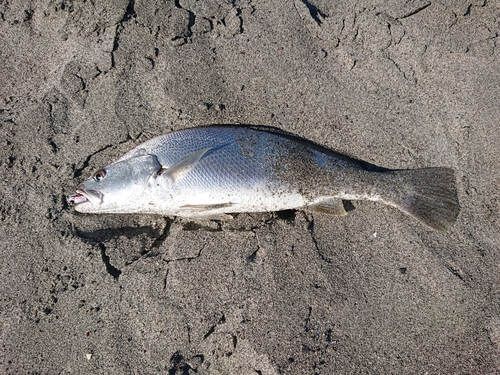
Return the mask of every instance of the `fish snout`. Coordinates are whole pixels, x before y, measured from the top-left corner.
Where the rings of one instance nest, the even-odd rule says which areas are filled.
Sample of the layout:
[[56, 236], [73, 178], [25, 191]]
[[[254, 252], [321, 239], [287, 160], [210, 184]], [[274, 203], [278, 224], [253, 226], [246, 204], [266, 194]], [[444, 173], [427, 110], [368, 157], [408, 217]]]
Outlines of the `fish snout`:
[[87, 202], [97, 206], [102, 203], [103, 194], [97, 190], [85, 189], [79, 187], [74, 194], [70, 195], [67, 200], [69, 204], [74, 205], [82, 204]]

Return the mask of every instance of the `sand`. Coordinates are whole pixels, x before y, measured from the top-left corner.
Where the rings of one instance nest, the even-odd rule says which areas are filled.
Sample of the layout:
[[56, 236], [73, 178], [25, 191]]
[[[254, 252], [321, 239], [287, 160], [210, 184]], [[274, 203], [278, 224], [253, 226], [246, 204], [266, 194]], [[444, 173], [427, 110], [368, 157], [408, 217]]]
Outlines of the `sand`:
[[[500, 372], [500, 222], [499, 218], [500, 158], [500, 58], [498, 44], [500, 9], [497, 1], [415, 1], [355, 2], [316, 0], [274, 1], [66, 1], [0, 2], [0, 301], [1, 341], [0, 372], [7, 374], [444, 374], [494, 374]], [[345, 218], [297, 211], [238, 215], [232, 222], [200, 222], [150, 215], [86, 215], [75, 213], [65, 201], [76, 185], [93, 172], [149, 138], [173, 130], [208, 124], [247, 124], [275, 126], [367, 162], [396, 169], [442, 166], [455, 168], [461, 212], [452, 230], [437, 233], [393, 208], [370, 202], [355, 202]]]

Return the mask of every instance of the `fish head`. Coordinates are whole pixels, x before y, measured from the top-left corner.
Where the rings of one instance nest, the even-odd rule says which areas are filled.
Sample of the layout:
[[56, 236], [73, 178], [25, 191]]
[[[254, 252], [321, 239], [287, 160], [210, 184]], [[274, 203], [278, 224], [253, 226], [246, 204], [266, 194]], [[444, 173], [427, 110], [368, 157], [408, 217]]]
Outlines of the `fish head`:
[[67, 201], [74, 206], [76, 211], [85, 213], [130, 212], [137, 203], [138, 199], [152, 177], [154, 177], [160, 172], [162, 167], [155, 155], [144, 155], [140, 156], [135, 156], [124, 160], [120, 160], [96, 172], [88, 179], [78, 186], [76, 193], [71, 195]]

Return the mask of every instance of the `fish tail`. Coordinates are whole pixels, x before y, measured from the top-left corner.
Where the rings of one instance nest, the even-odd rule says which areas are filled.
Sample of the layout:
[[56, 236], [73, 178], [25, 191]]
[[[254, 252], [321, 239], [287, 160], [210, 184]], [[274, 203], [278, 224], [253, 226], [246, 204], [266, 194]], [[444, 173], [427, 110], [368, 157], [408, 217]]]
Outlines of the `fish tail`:
[[409, 170], [396, 170], [385, 173], [392, 174], [391, 178], [395, 179], [398, 187], [388, 198], [390, 204], [395, 206], [400, 210], [412, 216], [432, 228], [439, 230], [448, 230], [455, 222], [459, 212], [459, 205], [456, 192], [454, 170], [450, 168], [440, 167], [438, 168], [429, 168]]

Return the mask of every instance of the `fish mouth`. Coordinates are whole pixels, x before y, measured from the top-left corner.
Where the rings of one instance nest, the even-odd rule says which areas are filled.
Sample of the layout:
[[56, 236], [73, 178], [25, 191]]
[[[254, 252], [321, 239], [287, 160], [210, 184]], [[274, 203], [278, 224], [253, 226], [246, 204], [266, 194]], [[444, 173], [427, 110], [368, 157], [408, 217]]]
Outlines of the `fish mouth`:
[[85, 203], [89, 203], [97, 206], [101, 204], [103, 195], [101, 192], [94, 190], [87, 190], [80, 188], [76, 190], [75, 194], [70, 195], [67, 200], [70, 205], [77, 206]]

